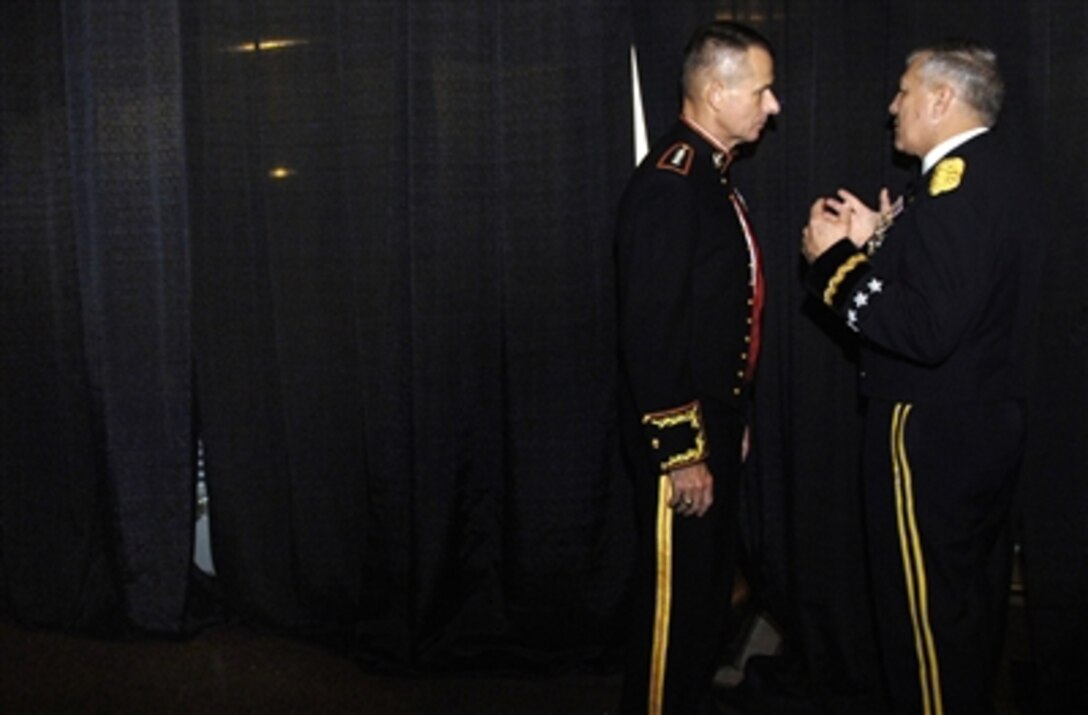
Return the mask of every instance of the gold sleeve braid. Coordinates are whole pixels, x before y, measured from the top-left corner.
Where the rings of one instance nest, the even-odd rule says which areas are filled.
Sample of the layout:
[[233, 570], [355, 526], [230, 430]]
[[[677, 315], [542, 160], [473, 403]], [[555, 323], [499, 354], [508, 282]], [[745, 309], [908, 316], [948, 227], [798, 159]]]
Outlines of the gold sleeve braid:
[[663, 473], [679, 467], [685, 466], [707, 460], [709, 453], [699, 402], [695, 401], [677, 408], [648, 414], [642, 417], [642, 423], [648, 430], [652, 449], [660, 460], [660, 468]]
[[840, 286], [850, 272], [857, 268], [860, 264], [869, 261], [864, 253], [856, 253], [840, 265], [828, 283], [823, 295], [823, 302], [829, 306], [833, 305], [834, 298]]

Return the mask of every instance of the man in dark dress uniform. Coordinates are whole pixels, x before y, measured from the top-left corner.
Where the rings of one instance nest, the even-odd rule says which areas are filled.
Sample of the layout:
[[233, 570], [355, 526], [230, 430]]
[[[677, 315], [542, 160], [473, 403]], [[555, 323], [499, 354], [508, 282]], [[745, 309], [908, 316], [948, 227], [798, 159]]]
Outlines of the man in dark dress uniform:
[[686, 51], [682, 80], [683, 108], [677, 125], [657, 141], [630, 181], [619, 208], [617, 243], [622, 378], [620, 409], [625, 450], [633, 477], [639, 541], [633, 602], [633, 629], [621, 711], [625, 713], [694, 715], [710, 705], [711, 685], [730, 602], [738, 527], [737, 497], [751, 381], [758, 353], [763, 284], [758, 250], [743, 200], [729, 179], [728, 168], [738, 144], [756, 141], [769, 117], [780, 110], [772, 89], [773, 61], [770, 44], [754, 31], [734, 23], [716, 22], [696, 33]]
[[1025, 438], [1025, 355], [1041, 271], [1041, 251], [1034, 180], [993, 126], [1000, 110], [1003, 86], [992, 51], [972, 43], [950, 41], [911, 53], [890, 111], [895, 121], [895, 148], [923, 160], [916, 195], [905, 207], [892, 206], [885, 190], [876, 211], [848, 192], [814, 202], [801, 247], [811, 266], [806, 280], [811, 291], [862, 336], [860, 389], [867, 406], [863, 452], [867, 532], [882, 658], [893, 711], [899, 713], [992, 713], [1009, 584], [1009, 510]]

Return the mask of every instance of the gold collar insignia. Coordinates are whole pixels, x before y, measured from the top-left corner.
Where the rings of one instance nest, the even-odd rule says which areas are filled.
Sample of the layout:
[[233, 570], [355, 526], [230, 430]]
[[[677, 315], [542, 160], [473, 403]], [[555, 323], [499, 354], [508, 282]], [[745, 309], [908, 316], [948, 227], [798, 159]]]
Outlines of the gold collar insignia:
[[929, 185], [929, 196], [935, 196], [952, 191], [959, 187], [966, 167], [964, 160], [960, 156], [942, 159], [936, 166], [933, 171]]

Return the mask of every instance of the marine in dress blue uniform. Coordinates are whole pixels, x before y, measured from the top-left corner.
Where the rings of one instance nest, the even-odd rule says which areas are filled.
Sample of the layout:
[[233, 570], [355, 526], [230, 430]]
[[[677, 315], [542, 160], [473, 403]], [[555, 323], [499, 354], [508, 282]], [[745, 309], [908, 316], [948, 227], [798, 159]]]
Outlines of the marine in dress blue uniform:
[[619, 207], [616, 240], [622, 376], [620, 414], [625, 453], [634, 481], [636, 519], [639, 530], [630, 645], [621, 710], [626, 713], [697, 713], [710, 705], [711, 686], [730, 603], [738, 532], [737, 497], [751, 381], [756, 366], [763, 287], [758, 248], [743, 199], [728, 176], [736, 145], [757, 139], [768, 117], [779, 109], [772, 91], [773, 61], [765, 39], [733, 23], [716, 23], [698, 32], [686, 52], [684, 112], [673, 128], [656, 142], [632, 177]]
[[[971, 43], [945, 43], [913, 52], [891, 110], [896, 119], [896, 147], [926, 160], [914, 196], [897, 216], [885, 193], [881, 212], [874, 212], [848, 193], [814, 204], [803, 247], [812, 264], [806, 279], [811, 291], [861, 336], [859, 389], [866, 401], [863, 464], [868, 545], [881, 650], [892, 710], [898, 713], [993, 713], [998, 660], [1001, 650], [1010, 573], [1009, 513], [1025, 439], [1026, 355], [1041, 270], [1041, 238], [1033, 209], [1034, 180], [998, 131], [989, 131], [1000, 107], [1001, 83], [992, 51]], [[875, 218], [877, 231], [862, 244]]]

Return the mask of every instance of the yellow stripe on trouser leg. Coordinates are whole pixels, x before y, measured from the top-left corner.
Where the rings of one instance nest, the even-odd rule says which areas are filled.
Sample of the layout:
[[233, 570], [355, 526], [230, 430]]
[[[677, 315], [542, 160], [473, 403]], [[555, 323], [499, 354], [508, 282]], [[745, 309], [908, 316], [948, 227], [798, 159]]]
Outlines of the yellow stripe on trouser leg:
[[905, 442], [906, 423], [913, 406], [899, 403], [893, 409], [891, 435], [891, 448], [895, 493], [897, 522], [908, 602], [914, 637], [924, 715], [942, 715], [943, 709], [937, 656], [928, 613], [928, 598], [924, 560], [914, 508], [912, 475]]
[[648, 715], [659, 715], [662, 711], [671, 608], [672, 542], [673, 511], [669, 505], [672, 497], [672, 480], [666, 475], [660, 475], [656, 522], [656, 545], [657, 549], [656, 564], [655, 604], [648, 698]]

